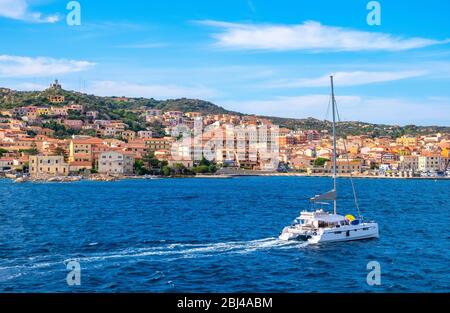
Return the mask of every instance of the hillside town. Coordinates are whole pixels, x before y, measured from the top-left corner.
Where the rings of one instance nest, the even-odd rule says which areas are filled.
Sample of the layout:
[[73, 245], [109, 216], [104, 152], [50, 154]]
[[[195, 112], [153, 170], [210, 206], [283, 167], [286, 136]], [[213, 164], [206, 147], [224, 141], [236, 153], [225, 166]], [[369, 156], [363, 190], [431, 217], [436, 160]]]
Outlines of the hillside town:
[[[56, 80], [48, 89], [56, 91], [47, 98], [50, 105], [20, 105], [0, 111], [0, 175], [10, 177], [30, 177], [34, 179], [51, 179], [55, 177], [128, 177], [141, 175], [159, 175], [170, 176], [220, 173], [224, 174], [257, 173], [295, 173], [307, 175], [330, 175], [332, 168], [331, 157], [333, 152], [331, 136], [327, 130], [296, 129], [280, 128], [269, 119], [239, 114], [206, 114], [199, 112], [167, 111], [146, 107], [129, 110], [147, 124], [146, 128], [135, 131], [124, 120], [100, 119], [98, 111], [87, 109], [85, 104], [67, 100], [57, 92], [62, 88]], [[337, 151], [337, 173], [344, 175], [387, 177], [450, 177], [450, 134], [437, 133], [428, 135], [392, 137], [386, 136], [375, 137], [367, 135], [349, 136], [338, 139]], [[212, 157], [206, 158], [204, 152], [212, 145], [215, 150]], [[196, 127], [213, 130], [196, 133]], [[154, 125], [162, 125], [162, 130], [154, 130]], [[60, 136], [62, 129], [67, 136]], [[187, 142], [183, 134], [189, 134]], [[127, 101], [125, 97], [116, 101]]]

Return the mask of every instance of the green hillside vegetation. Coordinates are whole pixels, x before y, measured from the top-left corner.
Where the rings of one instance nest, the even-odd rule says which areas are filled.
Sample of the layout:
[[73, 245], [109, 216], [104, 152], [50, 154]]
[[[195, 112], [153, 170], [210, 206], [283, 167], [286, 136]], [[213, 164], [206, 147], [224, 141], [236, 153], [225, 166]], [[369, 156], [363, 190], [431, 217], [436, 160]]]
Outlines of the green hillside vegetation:
[[[103, 97], [62, 89], [56, 90], [49, 89], [42, 91], [16, 91], [0, 87], [0, 109], [2, 110], [31, 105], [36, 106], [64, 106], [70, 103], [83, 104], [87, 111], [99, 111], [98, 119], [120, 119], [135, 131], [143, 130], [148, 126], [140, 114], [132, 111], [143, 107], [151, 109], [158, 109], [164, 111], [200, 112], [204, 114], [227, 114], [244, 115], [240, 113], [231, 111], [207, 101], [196, 99], [180, 99], [156, 100], [152, 98], [135, 98]], [[403, 126], [375, 124], [360, 122], [340, 122], [338, 126], [338, 135], [342, 136], [349, 135], [368, 135], [374, 137], [384, 136], [399, 137], [405, 135], [423, 135], [440, 132], [450, 133], [450, 127], [434, 126], [419, 126], [411, 125]], [[331, 131], [331, 122], [312, 118], [298, 119], [261, 116], [272, 120], [274, 124], [294, 130], [326, 130]], [[65, 96], [65, 102], [58, 104], [50, 104], [47, 97], [55, 94]], [[86, 119], [86, 117], [74, 112], [70, 112], [70, 119]], [[156, 133], [163, 133], [163, 126], [156, 124], [151, 126], [157, 129]]]

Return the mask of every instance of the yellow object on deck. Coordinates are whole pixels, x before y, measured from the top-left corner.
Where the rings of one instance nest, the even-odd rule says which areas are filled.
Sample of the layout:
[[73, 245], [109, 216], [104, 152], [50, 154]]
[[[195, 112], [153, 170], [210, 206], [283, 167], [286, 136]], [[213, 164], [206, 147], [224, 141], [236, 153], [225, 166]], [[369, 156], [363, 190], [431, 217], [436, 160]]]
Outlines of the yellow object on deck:
[[349, 214], [350, 215], [346, 215], [345, 218], [351, 222], [355, 220], [355, 217], [354, 216]]

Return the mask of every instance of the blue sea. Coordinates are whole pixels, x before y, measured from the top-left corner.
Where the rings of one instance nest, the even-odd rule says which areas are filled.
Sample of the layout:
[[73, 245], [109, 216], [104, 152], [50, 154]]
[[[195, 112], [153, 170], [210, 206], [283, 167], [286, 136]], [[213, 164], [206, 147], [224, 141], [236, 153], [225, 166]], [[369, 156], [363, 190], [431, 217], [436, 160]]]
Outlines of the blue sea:
[[[15, 184], [8, 180], [0, 180], [0, 292], [450, 292], [450, 231], [450, 181], [377, 179], [356, 179], [355, 183], [363, 215], [368, 219], [374, 219], [380, 224], [380, 239], [317, 245], [296, 242], [282, 242], [277, 239], [279, 232], [295, 218], [301, 210], [309, 208], [308, 198], [331, 188], [331, 178], [295, 177], [244, 177], [229, 179], [198, 179], [127, 180], [115, 182], [33, 183]], [[343, 178], [338, 181], [340, 214], [356, 214], [349, 180]], [[381, 286], [368, 286], [366, 279], [368, 274], [367, 263], [376, 260], [381, 266]], [[80, 286], [69, 286], [66, 281], [69, 270], [65, 267], [72, 259], [80, 263]]]

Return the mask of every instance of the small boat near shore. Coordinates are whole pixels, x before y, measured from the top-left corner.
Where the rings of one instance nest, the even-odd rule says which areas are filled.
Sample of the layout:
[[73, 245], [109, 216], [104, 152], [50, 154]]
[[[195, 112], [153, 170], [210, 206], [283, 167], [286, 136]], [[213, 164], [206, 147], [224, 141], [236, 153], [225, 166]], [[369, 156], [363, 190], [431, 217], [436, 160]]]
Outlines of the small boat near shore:
[[144, 174], [143, 179], [152, 180], [156, 180], [161, 179], [161, 177], [154, 175], [145, 175]]

